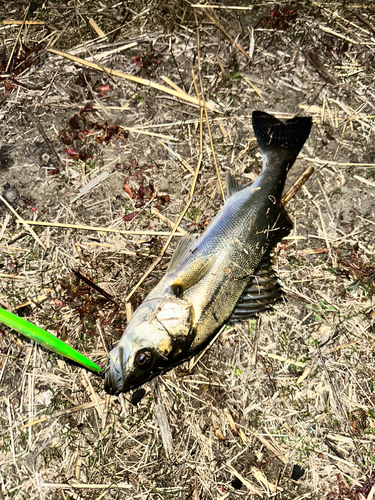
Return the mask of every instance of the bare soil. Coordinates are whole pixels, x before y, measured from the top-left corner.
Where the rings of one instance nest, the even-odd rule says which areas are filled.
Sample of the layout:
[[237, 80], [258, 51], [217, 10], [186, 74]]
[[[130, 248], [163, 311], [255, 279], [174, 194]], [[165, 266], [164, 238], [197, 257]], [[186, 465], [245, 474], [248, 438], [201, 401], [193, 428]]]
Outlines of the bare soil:
[[[259, 318], [229, 326], [190, 373], [188, 364], [174, 370], [140, 391], [118, 398], [105, 395], [102, 379], [30, 342], [4, 326], [0, 330], [0, 499], [214, 499], [257, 498], [338, 500], [372, 498], [375, 424], [374, 364], [375, 104], [375, 6], [372, 2], [296, 1], [288, 3], [231, 1], [212, 3], [213, 8], [183, 1], [24, 2], [8, 1], [0, 10], [0, 184], [0, 306], [38, 324], [106, 368], [108, 351], [121, 337], [131, 306], [134, 310], [163, 275], [176, 242], [183, 233], [201, 233], [223, 203], [221, 189], [228, 169], [244, 184], [253, 181], [261, 170], [261, 158], [251, 127], [251, 112], [258, 108], [285, 119], [297, 115], [313, 116], [313, 131], [288, 178], [289, 187], [310, 164], [316, 168], [313, 176], [287, 206], [296, 228], [275, 250], [275, 267], [285, 291], [285, 300]], [[159, 265], [131, 293], [157, 257], [187, 201], [201, 153], [203, 158], [190, 206]], [[169, 456], [160, 432], [163, 405], [172, 436], [172, 452]], [[79, 189], [99, 177], [98, 185], [84, 194]], [[96, 64], [94, 69], [68, 55]], [[163, 403], [154, 400], [155, 391], [159, 389]], [[146, 80], [136, 84], [126, 74]], [[207, 103], [208, 128], [202, 102]]]

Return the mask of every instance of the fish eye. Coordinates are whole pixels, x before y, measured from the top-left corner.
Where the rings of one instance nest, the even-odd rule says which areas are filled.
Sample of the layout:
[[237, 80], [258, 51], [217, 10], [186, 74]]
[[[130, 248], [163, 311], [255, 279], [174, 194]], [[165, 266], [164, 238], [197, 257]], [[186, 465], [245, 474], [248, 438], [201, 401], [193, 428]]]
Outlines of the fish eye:
[[135, 362], [138, 366], [139, 368], [143, 369], [147, 369], [150, 365], [152, 360], [152, 356], [151, 352], [146, 350], [147, 351], [140, 351], [136, 354], [135, 358]]

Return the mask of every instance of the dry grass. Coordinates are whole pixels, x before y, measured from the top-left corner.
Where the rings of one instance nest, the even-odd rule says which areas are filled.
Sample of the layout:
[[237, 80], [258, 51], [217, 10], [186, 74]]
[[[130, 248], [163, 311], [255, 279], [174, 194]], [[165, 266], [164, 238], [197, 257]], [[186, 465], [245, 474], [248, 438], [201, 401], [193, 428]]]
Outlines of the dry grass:
[[[14, 311], [54, 333], [105, 367], [108, 349], [116, 343], [131, 313], [165, 272], [171, 250], [165, 246], [173, 227], [172, 247], [183, 232], [201, 232], [222, 203], [221, 185], [228, 169], [248, 183], [260, 172], [261, 158], [250, 126], [251, 111], [261, 109], [285, 118], [300, 114], [313, 115], [314, 129], [288, 180], [289, 186], [311, 164], [316, 172], [288, 206], [296, 228], [276, 251], [275, 265], [286, 292], [285, 301], [259, 319], [227, 327], [202, 359], [168, 373], [155, 385], [146, 386], [142, 400], [139, 392], [119, 398], [105, 396], [102, 380], [34, 345], [4, 328], [0, 332], [0, 499], [185, 499], [268, 498], [287, 499], [322, 498], [329, 500], [372, 498], [375, 420], [374, 357], [375, 109], [374, 58], [375, 43], [374, 6], [368, 3], [298, 1], [289, 5], [270, 2], [212, 4], [213, 8], [183, 1], [125, 1], [42, 3], [35, 12], [27, 14], [22, 3], [9, 1], [2, 9], [0, 64], [0, 195], [12, 209], [0, 200], [0, 306]], [[114, 304], [78, 278], [70, 269], [78, 270], [116, 300]], [[290, 478], [295, 465], [305, 470], [298, 482]], [[179, 233], [175, 225], [186, 208]], [[158, 426], [164, 421], [163, 441]], [[56, 54], [71, 54], [76, 61]]]

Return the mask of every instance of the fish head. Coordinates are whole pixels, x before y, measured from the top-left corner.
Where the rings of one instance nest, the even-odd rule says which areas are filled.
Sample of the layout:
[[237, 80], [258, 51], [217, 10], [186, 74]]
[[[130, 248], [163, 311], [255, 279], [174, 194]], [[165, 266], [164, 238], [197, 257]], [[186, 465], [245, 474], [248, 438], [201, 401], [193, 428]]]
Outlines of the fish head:
[[184, 353], [191, 342], [193, 319], [193, 306], [183, 299], [161, 298], [146, 301], [136, 310], [118, 344], [109, 354], [109, 365], [106, 370], [104, 387], [106, 392], [110, 394], [116, 394], [134, 389], [158, 375], [166, 371], [178, 363], [180, 354]]

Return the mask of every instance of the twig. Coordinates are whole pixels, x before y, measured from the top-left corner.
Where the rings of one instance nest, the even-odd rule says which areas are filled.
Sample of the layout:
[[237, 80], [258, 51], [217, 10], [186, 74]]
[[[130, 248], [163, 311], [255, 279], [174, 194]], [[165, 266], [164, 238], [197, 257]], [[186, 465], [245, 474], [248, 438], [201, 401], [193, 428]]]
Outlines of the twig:
[[29, 113], [31, 117], [35, 123], [46, 144], [50, 151], [57, 161], [59, 165], [63, 170], [64, 166], [56, 150], [51, 142], [48, 137], [39, 119], [35, 114]]
[[107, 346], [105, 341], [103, 329], [99, 317], [96, 322], [97, 331], [98, 330], [102, 341], [103, 347], [108, 357], [108, 351]]
[[325, 160], [315, 158], [311, 158], [301, 155], [301, 159], [322, 165], [327, 166], [325, 165], [339, 166], [337, 167], [343, 166], [364, 167], [375, 167], [375, 163], [361, 163], [343, 162], [339, 162], [335, 161]]
[[168, 84], [169, 86], [175, 90], [180, 93], [184, 93], [184, 94], [188, 95], [184, 90], [179, 87], [171, 80], [167, 77], [163, 75], [162, 74], [161, 78], [164, 82]]
[[9, 422], [10, 439], [11, 443], [11, 449], [13, 458], [14, 466], [18, 469], [15, 451], [14, 442], [13, 427], [11, 411], [11, 406], [9, 397], [6, 399], [7, 403], [7, 410]]
[[375, 27], [363, 16], [360, 13], [354, 12], [354, 15], [360, 20], [374, 33], [375, 33]]
[[2, 23], [4, 26], [9, 25], [22, 25], [23, 28], [23, 26], [36, 25], [45, 25], [45, 22], [40, 20], [28, 20], [24, 21], [12, 19], [7, 19], [9, 20], [3, 20]]
[[96, 33], [97, 34], [99, 38], [107, 38], [106, 34], [103, 31], [96, 22], [93, 18], [90, 18], [88, 22], [89, 24]]
[[[174, 226], [173, 222], [171, 221], [166, 217], [158, 211], [156, 209], [152, 208], [151, 211], [152, 214], [157, 216], [161, 220], [167, 224], [172, 227]], [[188, 234], [186, 231], [179, 227], [178, 226], [177, 231], [184, 235]]]
[[109, 293], [108, 293], [99, 286], [95, 284], [92, 280], [84, 276], [81, 272], [74, 269], [72, 269], [72, 271], [75, 275], [77, 278], [81, 280], [87, 284], [92, 288], [102, 295], [117, 306], [118, 306], [118, 304]]
[[23, 225], [30, 233], [41, 247], [42, 247], [46, 252], [47, 248], [43, 243], [38, 236], [34, 231], [29, 225], [31, 223], [32, 225], [33, 221], [28, 222], [23, 219], [4, 198], [0, 195], [0, 199], [15, 216]]
[[253, 5], [243, 6], [232, 6], [218, 5], [192, 4], [189, 6], [196, 8], [204, 9], [207, 8], [211, 9], [228, 10], [253, 10], [254, 6]]
[[172, 456], [173, 450], [173, 441], [171, 431], [167, 414], [160, 391], [158, 382], [158, 378], [151, 380], [150, 384], [152, 388], [154, 397], [154, 403], [153, 410], [158, 422], [164, 449], [167, 457], [169, 460]]
[[26, 19], [29, 12], [30, 7], [30, 3], [29, 5], [25, 12], [24, 17], [21, 23], [20, 29], [19, 30], [15, 41], [5, 69], [5, 73], [7, 73], [13, 57], [15, 50], [21, 34], [23, 28], [25, 24]]
[[[211, 150], [218, 180], [220, 189], [222, 195], [223, 201], [225, 201], [225, 197], [223, 189], [220, 178], [220, 175], [217, 163], [216, 158], [210, 126], [208, 117], [207, 108], [207, 104], [204, 95], [202, 79], [201, 74], [201, 67], [200, 48], [200, 44], [199, 31], [197, 28], [197, 46], [198, 66], [198, 70], [199, 80], [201, 92], [201, 100], [203, 105], [206, 121], [210, 142]], [[195, 80], [195, 75], [192, 69], [192, 75], [195, 89], [197, 93], [197, 99], [199, 97]], [[202, 134], [201, 136], [201, 143], [200, 145], [202, 154]]]
[[318, 73], [323, 79], [332, 84], [335, 84], [335, 81], [328, 72], [320, 60], [317, 54], [310, 50], [306, 50], [304, 54], [306, 58], [314, 67]]
[[259, 497], [263, 497], [262, 492], [259, 490], [253, 485], [236, 470], [231, 464], [227, 464], [226, 467], [229, 470], [233, 473], [233, 475], [237, 477], [248, 489], [250, 491], [254, 494], [258, 495]]
[[94, 484], [84, 483], [42, 483], [41, 486], [43, 488], [48, 488], [55, 489], [53, 488], [62, 489], [122, 489], [133, 490], [133, 485], [129, 483], [112, 483], [104, 484], [92, 483]]
[[353, 44], [361, 44], [361, 42], [353, 40], [354, 39], [345, 36], [325, 26], [321, 25], [319, 25], [319, 29], [320, 29], [325, 32], [332, 35], [347, 41]]
[[245, 76], [243, 77], [246, 82], [256, 93], [262, 101], [264, 101], [263, 97], [260, 92], [257, 88], [250, 80], [248, 77]]
[[[110, 76], [115, 76], [129, 80], [142, 85], [156, 89], [190, 103], [190, 104], [199, 105], [198, 100], [194, 97], [190, 96], [184, 92], [179, 92], [149, 80], [138, 77], [115, 70], [107, 67], [101, 66], [93, 62], [90, 62], [67, 53], [54, 49], [48, 49], [48, 51], [55, 54], [96, 70], [101, 71]], [[207, 107], [212, 111], [218, 111], [216, 106], [208, 102]]]
[[[235, 42], [234, 40], [219, 23], [218, 21], [207, 12], [207, 10], [204, 10], [205, 15], [211, 20], [234, 45], [249, 61], [251, 61], [251, 57], [250, 56], [241, 45]], [[212, 14], [214, 15], [213, 11]]]
[[375, 182], [369, 180], [363, 177], [357, 175], [353, 175], [354, 178], [359, 181], [363, 183], [372, 187], [375, 187]]
[[266, 439], [260, 434], [251, 431], [254, 436], [272, 453], [281, 461], [285, 464], [289, 463], [288, 462], [288, 461], [281, 452], [280, 450], [273, 445]]
[[318, 211], [320, 221], [322, 229], [322, 230], [326, 244], [326, 248], [330, 248], [330, 244], [326, 230], [325, 224], [323, 218], [319, 204], [314, 200], [312, 200], [312, 202], [316, 207]]
[[83, 230], [112, 233], [118, 234], [129, 235], [143, 235], [166, 236], [170, 236], [170, 232], [161, 231], [141, 230], [120, 230], [112, 228], [100, 227], [91, 226], [60, 223], [47, 222], [39, 221], [22, 221], [26, 224], [49, 227], [56, 227]]
[[266, 356], [272, 359], [278, 360], [285, 363], [289, 365], [293, 365], [302, 368], [306, 367], [305, 363], [295, 360], [286, 358], [282, 356], [276, 354], [270, 353], [264, 351], [260, 351], [259, 354], [262, 356]]
[[96, 176], [90, 181], [79, 189], [79, 194], [73, 198], [69, 203], [73, 203], [89, 192], [97, 186], [109, 176], [109, 172], [105, 171], [104, 171], [97, 176]]
[[179, 140], [171, 136], [167, 136], [159, 133], [153, 132], [149, 132], [142, 129], [135, 128], [129, 127], [124, 127], [123, 129], [130, 132], [134, 133], [141, 134], [153, 137], [157, 137], [166, 140], [176, 142]]
[[97, 404], [104, 405], [107, 400], [103, 399], [102, 400], [81, 404], [68, 409], [59, 411], [52, 414], [41, 417], [31, 422], [21, 425], [22, 430], [29, 428], [29, 427], [40, 423], [50, 419], [57, 418], [61, 416], [70, 414], [78, 411], [90, 409], [97, 407]]
[[289, 202], [302, 187], [310, 177], [314, 171], [314, 167], [310, 166], [309, 166], [297, 180], [291, 187], [282, 197], [280, 201], [280, 204], [284, 206]]
[[170, 148], [164, 143], [163, 142], [158, 140], [159, 144], [160, 144], [172, 155], [176, 158], [190, 173], [194, 174], [194, 171], [184, 159], [178, 153], [174, 151]]
[[253, 352], [251, 358], [251, 365], [255, 366], [257, 359], [258, 350], [258, 346], [260, 327], [261, 319], [261, 315], [258, 315], [255, 326], [254, 331], [253, 350]]

